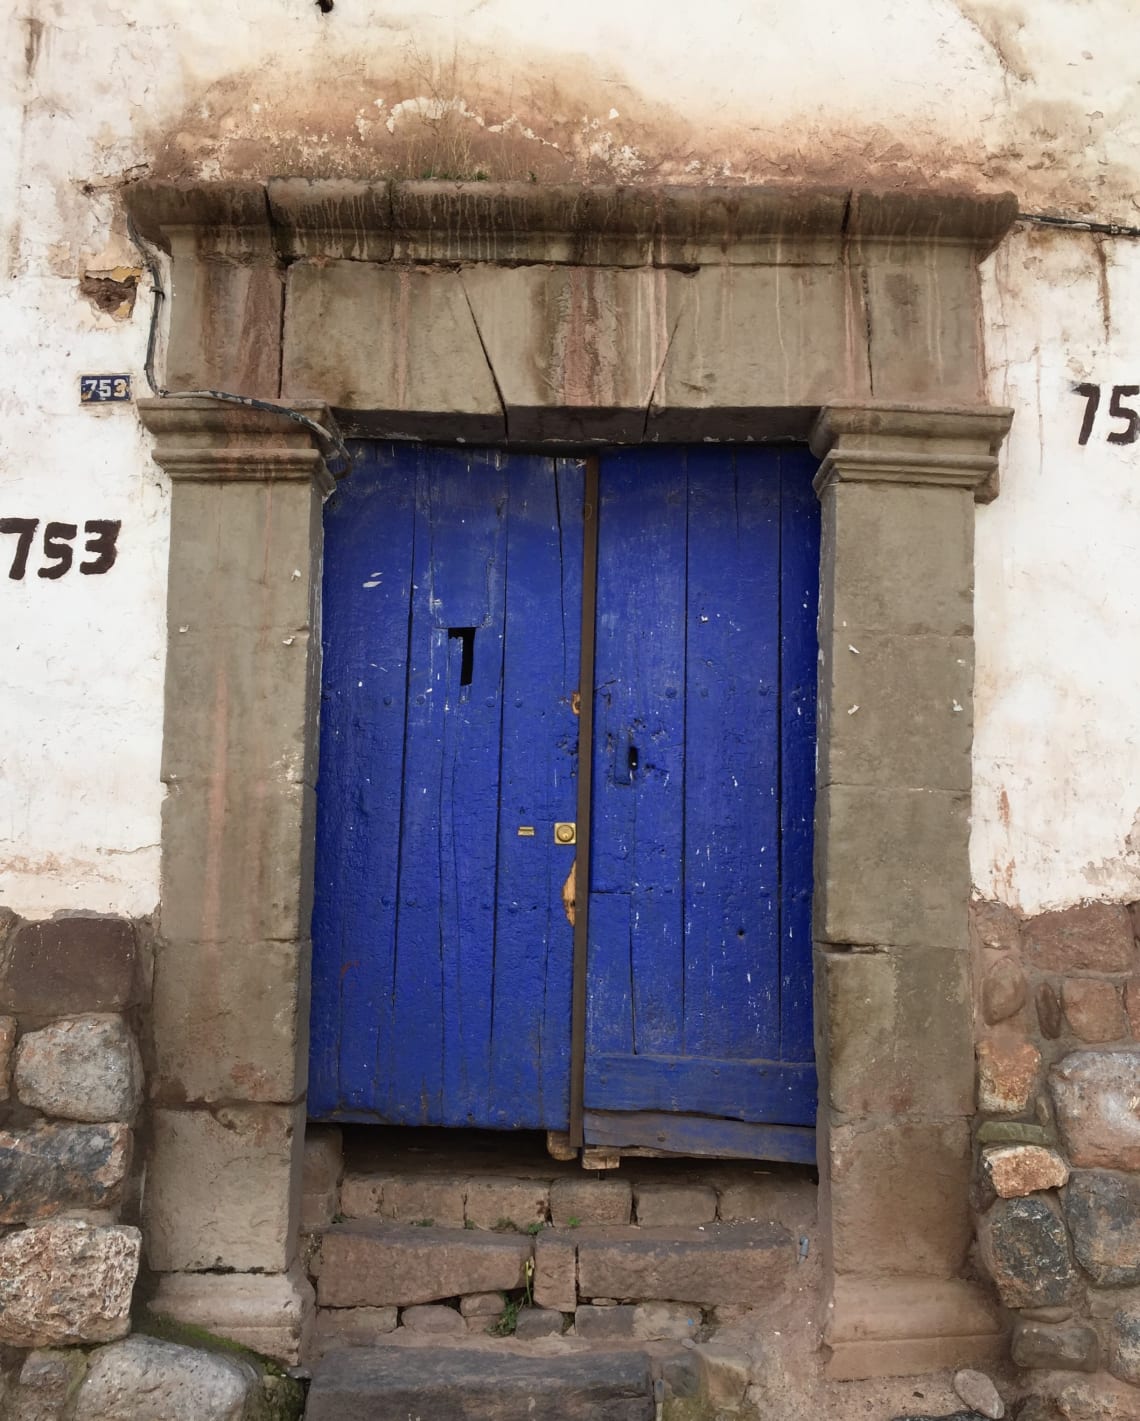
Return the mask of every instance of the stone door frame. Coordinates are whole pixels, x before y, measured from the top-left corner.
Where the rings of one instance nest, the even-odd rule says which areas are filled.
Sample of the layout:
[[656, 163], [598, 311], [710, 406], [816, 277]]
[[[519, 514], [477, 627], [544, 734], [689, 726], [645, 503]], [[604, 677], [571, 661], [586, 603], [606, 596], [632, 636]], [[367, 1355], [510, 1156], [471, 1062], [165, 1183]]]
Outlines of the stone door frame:
[[814, 925], [821, 1236], [827, 1259], [826, 1340], [835, 1377], [911, 1371], [988, 1359], [1003, 1349], [1002, 1323], [985, 1293], [960, 1277], [969, 1243], [973, 1040], [967, 940], [973, 653], [973, 503], [996, 493], [997, 455], [1012, 415], [985, 403], [978, 266], [1015, 217], [1013, 198], [786, 189], [550, 189], [528, 184], [377, 184], [276, 180], [266, 184], [135, 185], [126, 196], [138, 232], [167, 258], [171, 290], [165, 378], [172, 393], [138, 405], [172, 489], [165, 731], [161, 927], [154, 982], [153, 1132], [144, 1208], [146, 1257], [182, 1313], [241, 1330], [242, 1285], [300, 1338], [313, 1305], [297, 1256], [308, 1027], [309, 934], [320, 673], [321, 502], [333, 484], [313, 425], [202, 395], [219, 390], [286, 404], [326, 430], [367, 435], [563, 447], [656, 440], [809, 439], [823, 521]]

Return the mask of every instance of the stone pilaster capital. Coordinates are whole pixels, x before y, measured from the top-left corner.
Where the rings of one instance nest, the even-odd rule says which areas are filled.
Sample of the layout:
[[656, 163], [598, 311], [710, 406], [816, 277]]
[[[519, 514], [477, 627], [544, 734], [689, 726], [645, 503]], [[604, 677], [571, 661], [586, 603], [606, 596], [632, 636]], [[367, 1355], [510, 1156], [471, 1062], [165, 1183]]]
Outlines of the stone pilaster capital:
[[[140, 400], [137, 407], [143, 426], [156, 437], [152, 457], [172, 479], [200, 482], [247, 482], [312, 480], [321, 493], [330, 492], [335, 482], [326, 462], [330, 443], [338, 439], [335, 423], [327, 406], [319, 403], [302, 403], [276, 410], [204, 398], [165, 397]], [[316, 427], [330, 435], [326, 444]]]
[[811, 450], [822, 461], [813, 485], [820, 496], [836, 483], [853, 481], [886, 484], [950, 487], [971, 490], [978, 501], [990, 501], [995, 495], [999, 450], [1012, 421], [1012, 409], [998, 407], [953, 408], [870, 402], [827, 406], [821, 410], [809, 438]]

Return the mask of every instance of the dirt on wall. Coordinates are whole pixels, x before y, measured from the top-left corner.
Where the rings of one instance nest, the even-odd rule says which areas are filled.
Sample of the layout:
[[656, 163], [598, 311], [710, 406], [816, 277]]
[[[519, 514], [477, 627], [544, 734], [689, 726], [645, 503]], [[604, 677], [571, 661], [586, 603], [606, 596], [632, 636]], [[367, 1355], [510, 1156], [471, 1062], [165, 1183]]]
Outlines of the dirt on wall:
[[412, 40], [344, 58], [319, 50], [234, 71], [196, 91], [176, 115], [156, 118], [146, 133], [151, 177], [248, 179], [275, 175], [646, 183], [801, 182], [826, 185], [1016, 191], [1031, 198], [1034, 186], [1047, 189], [1051, 206], [1086, 212], [1102, 211], [1110, 193], [1132, 193], [1133, 175], [1102, 160], [1086, 163], [1072, 156], [1097, 146], [1096, 124], [1076, 103], [1025, 96], [1016, 114], [984, 134], [963, 131], [959, 139], [867, 120], [839, 124], [825, 114], [816, 121], [773, 115], [771, 122], [713, 122], [644, 96], [616, 61], [600, 64], [590, 56], [528, 52], [507, 56], [467, 46], [443, 58], [421, 53]]

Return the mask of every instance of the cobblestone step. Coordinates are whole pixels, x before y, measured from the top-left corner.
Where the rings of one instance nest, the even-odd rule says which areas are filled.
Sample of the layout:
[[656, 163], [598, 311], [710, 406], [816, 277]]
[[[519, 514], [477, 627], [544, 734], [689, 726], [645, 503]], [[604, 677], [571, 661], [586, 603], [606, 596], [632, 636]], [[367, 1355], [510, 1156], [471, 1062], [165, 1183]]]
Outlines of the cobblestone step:
[[654, 1385], [649, 1357], [639, 1352], [576, 1352], [570, 1355], [522, 1355], [446, 1347], [429, 1349], [383, 1346], [329, 1352], [316, 1367], [306, 1410], [306, 1421], [449, 1421], [534, 1421], [535, 1417], [557, 1417], [561, 1421], [651, 1421], [654, 1416]]

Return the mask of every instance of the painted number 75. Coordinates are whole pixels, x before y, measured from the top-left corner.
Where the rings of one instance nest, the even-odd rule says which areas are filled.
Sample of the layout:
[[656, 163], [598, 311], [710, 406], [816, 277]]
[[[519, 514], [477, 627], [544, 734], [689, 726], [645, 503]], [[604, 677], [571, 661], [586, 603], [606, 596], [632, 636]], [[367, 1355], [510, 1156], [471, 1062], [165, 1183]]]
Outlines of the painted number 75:
[[[1123, 422], [1124, 428], [1107, 431], [1107, 441], [1112, 444], [1125, 445], [1134, 443], [1140, 435], [1140, 412], [1126, 404], [1125, 400], [1140, 395], [1140, 385], [1113, 385], [1107, 413], [1111, 419]], [[1075, 392], [1087, 401], [1078, 439], [1079, 446], [1084, 446], [1088, 443], [1093, 430], [1101, 400], [1102, 388], [1099, 384], [1083, 383], [1075, 386]]]

